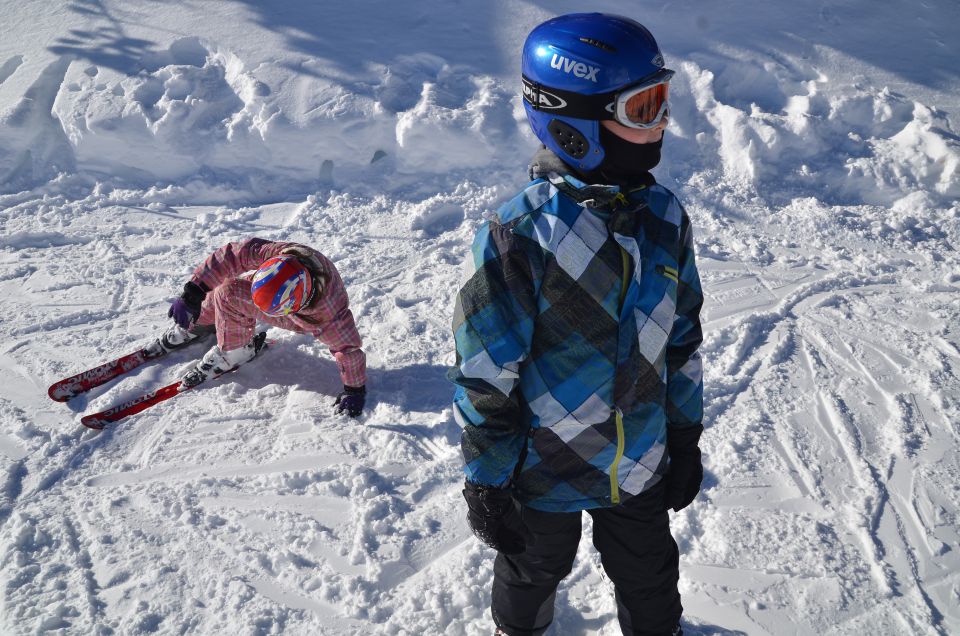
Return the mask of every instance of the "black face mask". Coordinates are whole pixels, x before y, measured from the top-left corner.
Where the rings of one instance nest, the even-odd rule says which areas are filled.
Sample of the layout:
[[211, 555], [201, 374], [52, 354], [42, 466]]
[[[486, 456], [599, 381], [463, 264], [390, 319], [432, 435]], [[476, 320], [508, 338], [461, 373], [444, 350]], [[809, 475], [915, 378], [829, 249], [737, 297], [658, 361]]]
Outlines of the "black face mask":
[[654, 143], [640, 144], [632, 143], [616, 135], [605, 127], [600, 126], [600, 140], [605, 152], [604, 160], [593, 173], [604, 181], [619, 184], [633, 184], [639, 182], [649, 185], [655, 182], [650, 172], [660, 162], [663, 137]]

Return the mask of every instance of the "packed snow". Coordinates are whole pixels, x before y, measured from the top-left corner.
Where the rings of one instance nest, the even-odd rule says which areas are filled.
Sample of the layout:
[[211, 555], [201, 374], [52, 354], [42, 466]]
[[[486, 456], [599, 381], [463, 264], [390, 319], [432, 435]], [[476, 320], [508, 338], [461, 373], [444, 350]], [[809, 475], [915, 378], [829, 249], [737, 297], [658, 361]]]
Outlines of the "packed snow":
[[[526, 182], [526, 163], [536, 147], [519, 100], [519, 49], [529, 28], [556, 14], [585, 9], [582, 3], [527, 0], [316, 3], [233, 0], [182, 3], [142, 0], [0, 1], [0, 583], [0, 634], [490, 634], [489, 595], [494, 553], [473, 538], [465, 522], [459, 444], [445, 372], [453, 360], [450, 319], [463, 261], [477, 225]], [[694, 504], [671, 518], [680, 547], [685, 634], [960, 634], [960, 325], [960, 5], [953, 0], [666, 1], [603, 0], [588, 7], [628, 15], [651, 27], [676, 75], [663, 161], [654, 174], [683, 200], [695, 223], [704, 291], [706, 417], [704, 490]], [[332, 414], [340, 384], [335, 364], [321, 343], [286, 332], [258, 359], [229, 376], [96, 433], [79, 425], [79, 418], [174, 380], [205, 348], [191, 346], [63, 406], [47, 399], [51, 382], [136, 349], [165, 328], [167, 306], [197, 264], [218, 245], [250, 235], [304, 242], [330, 256], [344, 277], [369, 357], [368, 411], [358, 421]], [[560, 588], [554, 634], [618, 634], [612, 590], [586, 537], [573, 572]]]

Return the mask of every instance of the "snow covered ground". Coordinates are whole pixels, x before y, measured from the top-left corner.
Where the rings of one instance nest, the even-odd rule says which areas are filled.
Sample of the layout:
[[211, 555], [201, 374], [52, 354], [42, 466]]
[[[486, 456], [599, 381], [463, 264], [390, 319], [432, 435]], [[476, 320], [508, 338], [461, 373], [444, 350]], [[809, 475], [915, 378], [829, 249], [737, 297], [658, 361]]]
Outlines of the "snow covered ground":
[[[0, 634], [490, 634], [488, 607], [493, 553], [472, 538], [463, 518], [458, 440], [444, 374], [453, 357], [449, 323], [462, 260], [481, 216], [517, 191], [534, 147], [518, 98], [518, 47], [533, 24], [584, 4], [530, 0], [317, 3], [298, 1], [4, 0], [0, 3], [0, 524]], [[954, 0], [604, 1], [589, 7], [627, 14], [651, 26], [676, 73], [672, 120], [657, 177], [684, 200], [698, 229], [698, 254], [705, 291], [706, 487], [693, 506], [672, 517], [680, 548], [686, 634], [960, 634], [960, 80], [959, 6]], [[164, 327], [166, 307], [196, 263], [221, 243], [251, 235], [305, 241], [334, 259], [347, 284], [370, 359], [370, 409], [359, 422], [331, 415], [339, 378], [330, 356], [310, 339], [280, 332], [263, 358], [222, 380], [97, 433], [79, 426], [79, 417], [172, 380], [204, 347], [189, 348], [65, 407], [46, 398], [50, 382], [138, 347]], [[586, 540], [573, 573], [561, 588], [554, 634], [617, 634], [612, 590]]]

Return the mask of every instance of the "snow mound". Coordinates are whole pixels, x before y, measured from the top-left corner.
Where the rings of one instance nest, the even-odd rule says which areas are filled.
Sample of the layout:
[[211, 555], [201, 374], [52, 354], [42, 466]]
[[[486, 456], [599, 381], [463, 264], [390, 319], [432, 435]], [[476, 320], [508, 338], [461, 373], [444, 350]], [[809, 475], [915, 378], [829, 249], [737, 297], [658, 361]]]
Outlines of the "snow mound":
[[[360, 90], [325, 76], [318, 60], [303, 62], [312, 73], [292, 78], [282, 64], [266, 62], [250, 68], [238, 55], [195, 36], [174, 40], [166, 50], [149, 52], [138, 60], [136, 75], [60, 57], [46, 68], [17, 105], [0, 119], [0, 193], [15, 192], [41, 184], [60, 173], [74, 170], [127, 187], [145, 188], [178, 184], [199, 178], [211, 186], [229, 185], [259, 199], [278, 199], [323, 185], [366, 178], [379, 160], [402, 175], [482, 168], [502, 158], [507, 140], [515, 137], [519, 127], [512, 114], [514, 94], [493, 77], [472, 74], [433, 55], [401, 56], [392, 65], [373, 68], [374, 83]], [[0, 78], [17, 70], [20, 58], [11, 58], [0, 69]]]
[[735, 185], [742, 194], [758, 194], [776, 201], [774, 194], [823, 191], [835, 202], [865, 201], [887, 206], [907, 192], [929, 192], [942, 203], [960, 196], [960, 143], [944, 113], [883, 87], [879, 89], [839, 83], [809, 67], [799, 72], [792, 63], [769, 61], [734, 73], [728, 64], [709, 70], [692, 61], [682, 63], [677, 93], [692, 99], [675, 98], [673, 130], [685, 152], [719, 156], [722, 181]]

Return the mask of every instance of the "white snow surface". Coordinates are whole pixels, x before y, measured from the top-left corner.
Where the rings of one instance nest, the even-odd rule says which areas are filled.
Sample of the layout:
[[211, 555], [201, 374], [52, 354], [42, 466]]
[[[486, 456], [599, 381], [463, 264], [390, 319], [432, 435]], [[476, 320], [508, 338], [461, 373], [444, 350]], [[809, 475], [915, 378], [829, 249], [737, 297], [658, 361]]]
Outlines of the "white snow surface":
[[[528, 29], [552, 15], [585, 8], [580, 2], [527, 0], [316, 3], [303, 1], [1, 0], [0, 5], [0, 561], [0, 634], [490, 634], [489, 595], [494, 553], [472, 537], [464, 520], [458, 431], [449, 409], [452, 304], [472, 235], [483, 217], [521, 188], [535, 146], [518, 98], [519, 50]], [[687, 634], [960, 634], [960, 278], [960, 5], [954, 0], [606, 1], [589, 6], [632, 16], [652, 28], [677, 76], [658, 180], [676, 192], [694, 219], [704, 291], [706, 419], [704, 492], [670, 522], [681, 549], [681, 585]], [[204, 347], [190, 347], [63, 406], [45, 396], [51, 382], [138, 348], [165, 327], [167, 306], [196, 264], [222, 243], [252, 235], [305, 242], [328, 254], [345, 278], [369, 358], [369, 411], [357, 421], [331, 414], [339, 376], [325, 348], [308, 338], [274, 330], [275, 345], [236, 373], [96, 433], [79, 425], [79, 418], [172, 380]], [[589, 521], [574, 570], [560, 588], [553, 634], [618, 634], [612, 589], [590, 544]]]

